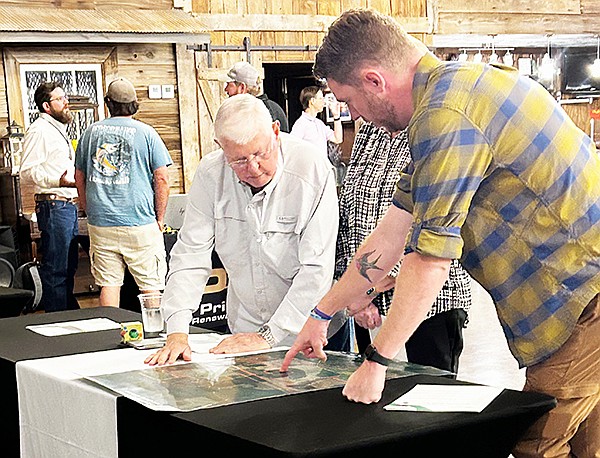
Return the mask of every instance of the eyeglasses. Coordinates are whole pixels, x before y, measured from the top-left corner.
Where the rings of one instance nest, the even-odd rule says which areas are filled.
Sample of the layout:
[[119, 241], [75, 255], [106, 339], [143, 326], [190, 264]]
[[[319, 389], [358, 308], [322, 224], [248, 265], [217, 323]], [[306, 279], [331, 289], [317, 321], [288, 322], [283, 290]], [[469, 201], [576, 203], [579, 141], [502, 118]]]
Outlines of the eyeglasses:
[[245, 158], [229, 162], [227, 163], [232, 169], [237, 170], [242, 170], [248, 167], [251, 162], [256, 161], [258, 162], [264, 160], [269, 159], [273, 151], [273, 149], [275, 142], [274, 138], [269, 149], [265, 151], [252, 154]]
[[68, 102], [69, 99], [67, 95], [61, 95], [63, 96], [55, 97], [50, 99], [49, 102], [58, 101], [56, 100], [63, 102], [63, 103]]

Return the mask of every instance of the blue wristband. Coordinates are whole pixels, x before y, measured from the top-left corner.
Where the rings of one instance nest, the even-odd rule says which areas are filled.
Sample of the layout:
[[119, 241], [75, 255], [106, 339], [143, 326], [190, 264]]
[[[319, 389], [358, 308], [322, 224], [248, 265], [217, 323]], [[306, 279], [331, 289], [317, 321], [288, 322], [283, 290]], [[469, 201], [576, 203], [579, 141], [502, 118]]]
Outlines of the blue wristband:
[[324, 321], [330, 321], [333, 317], [321, 311], [316, 307], [314, 307], [311, 312], [311, 316], [314, 318]]

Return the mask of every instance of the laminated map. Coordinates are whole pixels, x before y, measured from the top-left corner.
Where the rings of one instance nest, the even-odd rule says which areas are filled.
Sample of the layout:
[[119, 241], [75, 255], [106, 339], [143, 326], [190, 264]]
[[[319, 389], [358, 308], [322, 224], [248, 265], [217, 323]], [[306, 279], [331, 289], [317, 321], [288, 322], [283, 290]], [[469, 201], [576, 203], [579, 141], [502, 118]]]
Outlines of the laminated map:
[[[341, 387], [362, 362], [362, 356], [353, 353], [327, 352], [327, 360], [310, 359], [299, 354], [293, 361], [286, 373], [278, 372], [287, 350], [281, 350], [212, 360], [173, 365], [157, 366], [148, 369], [84, 377], [92, 381], [154, 410], [177, 411], [189, 411], [318, 390]], [[390, 379], [419, 374], [436, 375], [448, 375], [448, 372], [433, 368], [399, 361], [389, 366], [386, 377]]]

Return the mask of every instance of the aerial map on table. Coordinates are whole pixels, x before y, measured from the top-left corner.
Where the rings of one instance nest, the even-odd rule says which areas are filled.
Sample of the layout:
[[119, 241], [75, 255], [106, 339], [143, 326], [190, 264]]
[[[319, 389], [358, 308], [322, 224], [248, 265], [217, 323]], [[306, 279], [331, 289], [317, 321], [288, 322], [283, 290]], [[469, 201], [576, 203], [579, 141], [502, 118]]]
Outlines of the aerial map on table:
[[[149, 369], [86, 377], [88, 379], [154, 410], [164, 410], [187, 411], [311, 391], [343, 386], [351, 374], [355, 371], [362, 361], [361, 355], [333, 352], [328, 352], [328, 359], [324, 362], [297, 355], [287, 373], [278, 372], [286, 350], [246, 355], [201, 362], [154, 367]], [[449, 373], [434, 368], [421, 366], [405, 362], [399, 362], [390, 366], [387, 372], [387, 378], [395, 378], [417, 374], [444, 375]]]

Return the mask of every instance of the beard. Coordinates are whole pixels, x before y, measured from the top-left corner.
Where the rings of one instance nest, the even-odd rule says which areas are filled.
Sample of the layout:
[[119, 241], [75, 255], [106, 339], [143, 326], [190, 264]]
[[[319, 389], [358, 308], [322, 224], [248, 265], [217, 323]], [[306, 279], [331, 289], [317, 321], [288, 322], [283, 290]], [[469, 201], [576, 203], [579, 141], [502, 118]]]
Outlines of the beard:
[[382, 127], [386, 130], [392, 135], [399, 132], [407, 126], [402, 126], [398, 119], [396, 111], [395, 113], [395, 108], [393, 104], [382, 102], [381, 101], [378, 113], [379, 115], [377, 120], [373, 121], [375, 125], [378, 125]]
[[74, 118], [73, 114], [71, 113], [69, 108], [67, 107], [66, 107], [61, 110], [54, 110], [53, 108], [49, 114], [55, 119], [60, 122], [64, 124], [68, 124], [72, 122]]
[[399, 114], [397, 113], [396, 108], [393, 104], [385, 100], [382, 100], [374, 96], [370, 96], [368, 102], [372, 115], [372, 119], [369, 120], [375, 125], [384, 129], [392, 135], [402, 131], [406, 126], [401, 123]]

